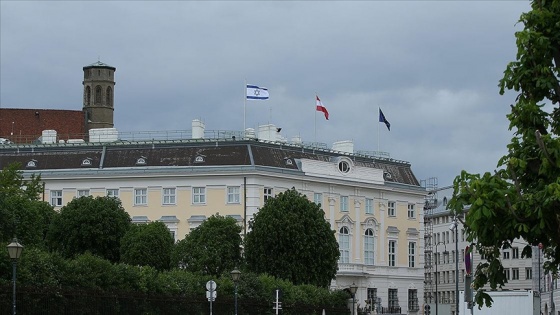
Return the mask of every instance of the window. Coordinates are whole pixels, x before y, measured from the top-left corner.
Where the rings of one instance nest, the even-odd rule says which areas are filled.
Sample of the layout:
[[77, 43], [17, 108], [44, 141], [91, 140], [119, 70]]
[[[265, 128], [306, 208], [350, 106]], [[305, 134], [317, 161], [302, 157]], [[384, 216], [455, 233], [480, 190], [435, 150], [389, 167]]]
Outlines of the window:
[[373, 199], [366, 198], [365, 201], [365, 213], [368, 214], [373, 214]]
[[390, 309], [390, 311], [393, 310], [398, 307], [398, 289], [388, 289], [388, 305]]
[[509, 251], [504, 251], [503, 254], [503, 259], [508, 259], [510, 258], [510, 254]]
[[339, 236], [340, 263], [349, 263], [350, 239], [349, 231], [347, 227], [342, 227], [339, 231], [340, 235]]
[[106, 191], [106, 195], [109, 197], [113, 197], [118, 198], [119, 196], [119, 189], [107, 189]]
[[146, 188], [143, 188], [139, 189], [134, 189], [134, 205], [147, 205], [147, 190]]
[[165, 205], [172, 205], [176, 204], [176, 188], [163, 188], [163, 198], [162, 203]]
[[348, 210], [348, 196], [341, 196], [340, 199], [340, 211], [343, 212], [347, 212]]
[[319, 205], [322, 204], [322, 194], [320, 193], [314, 193], [314, 203]]
[[510, 269], [508, 268], [504, 268], [504, 274], [507, 280], [510, 280], [511, 279], [510, 274]]
[[395, 203], [394, 201], [389, 201], [388, 204], [388, 215], [393, 217], [396, 216], [396, 212]]
[[374, 263], [374, 235], [372, 229], [366, 229], [364, 237], [364, 263], [367, 265], [373, 265]]
[[[414, 268], [415, 266], [415, 249], [416, 243], [414, 242], [409, 242], [408, 251], [408, 256], [409, 266], [410, 268]], [[439, 261], [439, 253], [438, 255], [438, 263]]]
[[95, 89], [95, 96], [94, 103], [97, 104], [101, 104], [102, 96], [102, 90], [101, 86], [97, 85]]
[[512, 268], [512, 280], [519, 280], [519, 268]]
[[49, 193], [51, 194], [51, 205], [54, 207], [58, 207], [62, 206], [62, 190], [53, 190]]
[[373, 306], [377, 301], [377, 288], [367, 288], [367, 304], [369, 305], [368, 310], [371, 311], [372, 311], [374, 306]]
[[111, 106], [112, 104], [112, 89], [111, 87], [107, 87], [106, 94], [106, 105]]
[[194, 187], [192, 188], [193, 198], [193, 204], [205, 204], [206, 200], [205, 199], [205, 187]]
[[525, 278], [528, 280], [532, 279], [532, 268], [530, 267], [526, 267], [525, 270]]
[[227, 203], [236, 203], [236, 204], [240, 203], [240, 188], [239, 186], [236, 186], [232, 187], [227, 187]]
[[408, 307], [409, 311], [415, 312], [419, 310], [418, 298], [417, 291], [416, 289], [409, 289], [408, 292]]
[[393, 266], [392, 267], [396, 266], [396, 241], [392, 240], [390, 241], [389, 242], [389, 258], [388, 263], [389, 261], [389, 266]]
[[89, 86], [86, 87], [85, 96], [85, 105], [88, 106], [92, 103], [90, 103], [91, 97], [91, 90]]
[[77, 196], [79, 197], [88, 196], [90, 195], [90, 191], [88, 189], [84, 189], [82, 190], [78, 190], [77, 192]]
[[408, 204], [408, 218], [410, 219], [414, 219], [415, 217], [415, 205], [413, 204]]
[[519, 259], [519, 249], [518, 247], [514, 247], [513, 249], [512, 247], [512, 259]]
[[350, 164], [346, 161], [340, 161], [338, 164], [338, 168], [340, 172], [344, 173], [348, 173], [350, 170]]
[[265, 187], [264, 190], [264, 200], [265, 202], [269, 199], [273, 197], [273, 190], [274, 189], [270, 188]]

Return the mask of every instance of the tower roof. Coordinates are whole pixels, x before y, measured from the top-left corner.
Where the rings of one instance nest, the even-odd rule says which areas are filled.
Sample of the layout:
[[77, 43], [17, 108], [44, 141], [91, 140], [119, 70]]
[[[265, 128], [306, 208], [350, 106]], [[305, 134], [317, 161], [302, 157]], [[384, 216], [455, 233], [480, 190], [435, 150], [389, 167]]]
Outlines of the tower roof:
[[90, 68], [106, 68], [114, 70], [116, 70], [116, 68], [107, 64], [104, 63], [98, 60], [97, 62], [91, 64], [86, 66], [83, 68], [84, 70]]

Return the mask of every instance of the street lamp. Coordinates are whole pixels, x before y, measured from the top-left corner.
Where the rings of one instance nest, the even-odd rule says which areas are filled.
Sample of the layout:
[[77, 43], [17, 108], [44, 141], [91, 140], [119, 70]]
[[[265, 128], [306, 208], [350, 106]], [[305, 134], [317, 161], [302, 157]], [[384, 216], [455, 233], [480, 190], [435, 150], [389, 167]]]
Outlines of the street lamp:
[[458, 287], [459, 283], [459, 273], [458, 262], [459, 258], [458, 251], [458, 220], [456, 216], [455, 216], [452, 223], [449, 228], [451, 230], [455, 229], [455, 281], [456, 289], [455, 296], [456, 312], [455, 314], [459, 315], [459, 291]]
[[12, 242], [7, 247], [10, 259], [12, 260], [13, 270], [13, 315], [17, 314], [16, 313], [16, 274], [17, 262], [20, 257], [23, 250], [23, 246], [22, 245], [18, 243], [16, 238], [14, 238]]
[[443, 244], [444, 246], [444, 250], [443, 254], [445, 255], [448, 254], [445, 243], [444, 243], [440, 241], [436, 245], [436, 250], [435, 269], [435, 283], [436, 287], [435, 306], [436, 315], [438, 315], [438, 305], [439, 295], [438, 288], [439, 276], [437, 267], [439, 262], [439, 258], [438, 245]]
[[352, 295], [353, 300], [352, 309], [352, 314], [354, 315], [355, 313], [355, 293], [356, 293], [358, 288], [354, 282], [353, 283], [349, 288], [350, 292]]
[[238, 269], [234, 269], [231, 273], [232, 279], [234, 283], [235, 287], [235, 292], [234, 296], [235, 304], [235, 315], [239, 314], [238, 313], [237, 294], [237, 285], [241, 275], [241, 273]]

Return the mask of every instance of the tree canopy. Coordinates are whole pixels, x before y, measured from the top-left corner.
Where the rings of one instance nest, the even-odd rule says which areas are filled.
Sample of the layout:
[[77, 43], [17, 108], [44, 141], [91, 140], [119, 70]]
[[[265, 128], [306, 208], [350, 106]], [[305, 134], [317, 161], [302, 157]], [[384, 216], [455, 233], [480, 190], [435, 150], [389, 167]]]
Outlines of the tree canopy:
[[514, 135], [507, 147], [508, 153], [498, 161], [495, 173], [471, 174], [464, 171], [454, 179], [454, 195], [450, 203], [452, 210], [459, 214], [468, 209], [465, 219], [466, 238], [475, 244], [478, 251], [484, 254], [487, 260], [478, 265], [475, 273], [474, 288], [478, 290], [476, 301], [480, 306], [485, 300], [488, 306], [491, 300], [480, 289], [487, 285], [494, 289], [502, 286], [507, 282], [500, 259], [500, 250], [509, 248], [514, 240], [521, 238], [530, 243], [523, 251], [522, 256], [531, 256], [531, 246], [542, 244], [547, 261], [543, 267], [556, 274], [560, 263], [560, 158], [560, 82], [560, 0], [548, 1], [531, 1], [532, 11], [521, 14], [519, 22], [524, 25], [524, 29], [515, 33], [518, 50], [516, 60], [508, 64], [499, 85], [501, 95], [507, 90], [513, 90], [518, 93], [515, 104], [511, 105], [511, 112], [507, 117]]
[[96, 197], [88, 196], [74, 199], [66, 205], [61, 208], [60, 213], [55, 216], [50, 226], [47, 236], [47, 240], [51, 249], [59, 251], [65, 258], [88, 252], [114, 262], [119, 262], [119, 251], [121, 239], [129, 229], [131, 224], [130, 216], [123, 208], [119, 199], [111, 197]]
[[200, 272], [207, 275], [218, 276], [225, 272], [228, 273], [240, 265], [241, 259], [241, 246], [242, 240], [240, 235], [242, 228], [238, 225], [236, 220], [230, 217], [225, 217], [218, 215], [213, 215], [196, 228], [186, 235], [185, 238], [177, 243], [173, 251], [172, 260], [173, 266], [180, 266], [191, 272]]
[[151, 223], [139, 225], [132, 225], [121, 240], [120, 252], [121, 256], [121, 262], [132, 265], [151, 266], [159, 270], [167, 270], [170, 266], [171, 253], [173, 248], [174, 240], [165, 224], [161, 222], [151, 222]]
[[47, 203], [39, 200], [43, 187], [40, 176], [32, 176], [26, 181], [18, 164], [11, 164], [0, 171], [0, 219], [0, 241], [8, 241], [15, 237], [25, 246], [32, 245], [43, 245], [50, 222], [55, 213], [54, 209]]
[[258, 273], [264, 273], [299, 284], [310, 284], [322, 287], [327, 287], [336, 274], [339, 255], [339, 249], [335, 234], [330, 225], [325, 219], [324, 211], [319, 206], [292, 188], [268, 200], [255, 216], [250, 225], [251, 230], [247, 235], [245, 242], [245, 254], [248, 267], [251, 271]]

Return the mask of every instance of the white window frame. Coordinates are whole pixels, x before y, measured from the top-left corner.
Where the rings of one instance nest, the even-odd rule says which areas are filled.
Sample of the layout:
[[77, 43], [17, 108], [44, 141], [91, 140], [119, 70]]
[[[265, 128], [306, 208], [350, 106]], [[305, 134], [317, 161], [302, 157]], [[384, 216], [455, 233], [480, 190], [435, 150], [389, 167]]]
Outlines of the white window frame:
[[373, 229], [369, 228], [365, 230], [364, 235], [364, 264], [367, 265], [374, 265], [374, 252], [375, 248], [374, 237]]
[[396, 202], [394, 201], [388, 201], [388, 212], [387, 210], [388, 216], [392, 217], [396, 217]]
[[407, 214], [409, 219], [414, 219], [416, 218], [415, 209], [415, 205], [411, 203], [408, 204], [408, 209]]
[[268, 199], [273, 198], [273, 188], [269, 187], [265, 187], [263, 190], [263, 199], [265, 203]]
[[162, 204], [165, 205], [176, 205], [176, 188], [172, 187], [168, 187], [166, 188], [162, 188]]
[[195, 204], [206, 204], [206, 187], [192, 187], [192, 203]]
[[63, 194], [62, 190], [51, 190], [50, 193], [51, 201], [51, 205], [54, 207], [61, 207], [63, 203]]
[[106, 196], [111, 197], [119, 198], [119, 189], [106, 189]]
[[347, 212], [349, 211], [348, 207], [348, 203], [349, 197], [347, 196], [341, 196], [340, 199], [340, 212]]
[[365, 213], [368, 214], [373, 214], [374, 210], [373, 205], [373, 199], [369, 198], [366, 198], [365, 201]]
[[391, 267], [396, 267], [397, 251], [397, 241], [395, 240], [389, 240], [388, 245], [388, 266]]
[[[408, 250], [408, 254], [409, 268], [414, 268], [416, 264], [415, 263], [416, 247], [416, 243], [414, 242], [409, 242]], [[439, 262], [439, 254], [438, 256], [438, 264]]]
[[148, 204], [147, 199], [147, 188], [135, 188], [134, 191], [134, 206], [145, 206]]
[[314, 193], [314, 203], [318, 205], [321, 205], [322, 203], [322, 197], [323, 199], [322, 193]]
[[90, 195], [90, 190], [88, 189], [78, 189], [77, 191], [77, 195], [78, 199], [80, 197], [86, 196], [86, 197]]
[[350, 261], [350, 253], [351, 243], [350, 230], [348, 227], [344, 226], [339, 229], [339, 245], [340, 255], [339, 262], [342, 263], [349, 263]]
[[238, 186], [228, 186], [227, 189], [227, 203], [230, 204], [239, 204], [240, 202], [240, 187]]

